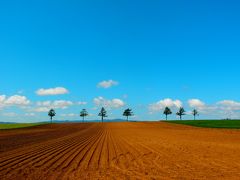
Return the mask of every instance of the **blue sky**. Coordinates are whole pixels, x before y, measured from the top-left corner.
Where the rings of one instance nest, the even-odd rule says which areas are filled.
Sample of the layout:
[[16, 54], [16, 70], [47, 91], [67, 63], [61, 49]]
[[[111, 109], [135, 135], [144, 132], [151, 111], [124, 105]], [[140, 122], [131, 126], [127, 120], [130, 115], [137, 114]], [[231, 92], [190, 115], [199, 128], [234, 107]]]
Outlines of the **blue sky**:
[[[79, 119], [78, 114], [82, 108], [87, 108], [91, 115], [90, 119], [96, 119], [100, 107], [105, 105], [108, 110], [110, 118], [120, 118], [124, 108], [132, 107], [136, 115], [133, 119], [142, 120], [156, 120], [164, 118], [161, 111], [166, 106], [170, 106], [175, 113], [179, 106], [184, 106], [188, 114], [194, 107], [200, 111], [200, 118], [240, 118], [240, 100], [239, 96], [240, 88], [239, 78], [240, 56], [240, 14], [238, 1], [179, 1], [175, 0], [165, 1], [78, 1], [47, 1], [43, 0], [38, 2], [26, 1], [9, 1], [0, 2], [0, 60], [1, 64], [0, 79], [0, 121], [34, 122], [47, 120], [46, 111], [52, 107], [56, 109], [57, 113], [56, 119]], [[44, 96], [36, 92], [42, 89]], [[191, 119], [193, 116], [187, 115], [184, 119]], [[178, 118], [173, 114], [170, 119]]]

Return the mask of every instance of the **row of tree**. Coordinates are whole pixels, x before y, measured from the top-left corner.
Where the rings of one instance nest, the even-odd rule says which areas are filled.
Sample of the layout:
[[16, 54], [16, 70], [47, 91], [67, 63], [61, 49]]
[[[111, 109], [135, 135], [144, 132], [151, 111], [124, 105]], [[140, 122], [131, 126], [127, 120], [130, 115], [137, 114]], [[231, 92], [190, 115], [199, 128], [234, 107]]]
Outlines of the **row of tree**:
[[[180, 120], [182, 120], [182, 116], [186, 115], [186, 112], [184, 108], [182, 107], [180, 107], [178, 112], [175, 114], [180, 117]], [[164, 110], [163, 114], [165, 114], [166, 118], [167, 121], [168, 119], [168, 115], [171, 115], [172, 113], [171, 109], [168, 107], [167, 106]], [[195, 108], [192, 112], [193, 117], [194, 115], [194, 120], [197, 118], [195, 117], [199, 115], [199, 113]]]
[[[102, 106], [101, 110], [98, 115], [99, 116], [100, 116], [103, 123], [104, 119], [104, 118], [108, 117], [106, 109], [103, 107]], [[182, 120], [182, 117], [187, 114], [186, 113], [185, 109], [182, 107], [180, 107], [178, 111], [177, 113], [176, 111], [176, 115], [180, 117], [180, 120]], [[131, 109], [127, 108], [129, 109], [124, 110], [123, 115], [124, 116], [127, 118], [127, 121], [130, 119], [128, 118], [134, 115], [134, 114]], [[170, 108], [168, 107], [167, 106], [164, 110], [163, 114], [166, 116], [166, 120], [168, 120], [168, 116], [172, 114], [172, 112]], [[84, 123], [85, 117], [89, 116], [89, 114], [86, 109], [82, 109], [82, 111], [80, 113], [80, 117], [82, 117]], [[52, 121], [54, 116], [56, 116], [56, 113], [54, 109], [51, 109], [48, 113], [49, 118], [50, 117], [52, 123]], [[192, 112], [193, 117], [194, 115], [194, 120], [197, 118], [195, 117], [199, 115], [199, 113], [195, 108]]]
[[[123, 117], [124, 115], [127, 119], [128, 122], [129, 118], [129, 117], [134, 116], [134, 112], [133, 114], [132, 109], [128, 109], [130, 108], [126, 109], [123, 113]], [[103, 106], [102, 108], [98, 115], [99, 116], [100, 116], [103, 123], [104, 119], [104, 118], [108, 117], [107, 114], [107, 112], [105, 108]], [[85, 117], [89, 116], [89, 114], [86, 109], [82, 109], [82, 111], [80, 113], [80, 117], [82, 117], [84, 123], [85, 120]], [[51, 109], [48, 113], [49, 118], [50, 117], [52, 123], [53, 117], [55, 117], [56, 115], [56, 113], [54, 109]]]

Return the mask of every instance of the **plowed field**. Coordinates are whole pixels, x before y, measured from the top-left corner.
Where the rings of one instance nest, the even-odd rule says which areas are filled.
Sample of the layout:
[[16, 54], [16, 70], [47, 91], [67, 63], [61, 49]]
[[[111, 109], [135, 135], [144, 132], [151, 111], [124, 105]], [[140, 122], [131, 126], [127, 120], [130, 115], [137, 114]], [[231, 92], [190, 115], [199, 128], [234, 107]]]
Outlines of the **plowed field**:
[[16, 180], [27, 179], [240, 179], [240, 130], [212, 129], [207, 129], [164, 123], [142, 123], [106, 123], [72, 124], [57, 124], [17, 130], [0, 131], [0, 179], [12, 179]]

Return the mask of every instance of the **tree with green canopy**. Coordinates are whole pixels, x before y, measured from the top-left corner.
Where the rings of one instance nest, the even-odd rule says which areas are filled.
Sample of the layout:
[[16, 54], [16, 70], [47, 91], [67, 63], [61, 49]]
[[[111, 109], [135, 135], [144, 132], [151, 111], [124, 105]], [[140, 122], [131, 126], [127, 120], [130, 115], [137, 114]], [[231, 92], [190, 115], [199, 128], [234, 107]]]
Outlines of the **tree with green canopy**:
[[185, 112], [186, 112], [184, 108], [182, 107], [180, 107], [179, 111], [175, 114], [180, 117], [180, 120], [182, 120], [182, 116], [186, 115]]
[[200, 115], [199, 114], [199, 113], [195, 108], [192, 112], [193, 117], [194, 115], [194, 120], [196, 120], [196, 116]]
[[83, 119], [83, 123], [85, 119], [85, 117], [89, 115], [86, 109], [82, 109], [82, 111], [80, 113], [80, 117], [84, 118]]
[[172, 113], [171, 109], [168, 107], [166, 107], [163, 113], [164, 115], [165, 113], [166, 119], [167, 121], [168, 119], [168, 115], [171, 115]]
[[104, 118], [107, 117], [108, 117], [107, 114], [107, 112], [103, 106], [99, 114], [97, 115], [101, 117], [103, 123]]
[[50, 116], [51, 122], [52, 124], [53, 117], [56, 116], [56, 113], [54, 109], [51, 109], [48, 113], [49, 118]]
[[129, 108], [125, 110], [123, 114], [123, 116], [126, 116], [127, 117], [127, 121], [128, 121], [130, 116], [134, 116], [133, 111], [132, 113], [132, 109], [129, 109]]

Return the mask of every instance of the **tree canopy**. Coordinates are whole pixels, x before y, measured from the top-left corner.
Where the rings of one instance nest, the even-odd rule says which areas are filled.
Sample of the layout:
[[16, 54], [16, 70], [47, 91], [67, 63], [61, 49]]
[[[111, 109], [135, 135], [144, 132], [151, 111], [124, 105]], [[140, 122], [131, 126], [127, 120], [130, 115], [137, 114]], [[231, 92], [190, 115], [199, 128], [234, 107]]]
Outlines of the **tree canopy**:
[[182, 107], [180, 107], [179, 111], [175, 114], [177, 115], [181, 118], [179, 119], [182, 120], [182, 116], [186, 115], [185, 112], [186, 112], [184, 108]]
[[80, 113], [80, 117], [84, 118], [83, 119], [84, 122], [86, 116], [88, 116], [88, 113], [86, 109], [82, 109], [82, 111]]
[[102, 119], [102, 123], [104, 119], [106, 116], [107, 118], [107, 112], [103, 106], [98, 116], [100, 116]]
[[128, 109], [130, 108], [126, 109], [123, 113], [124, 114], [122, 115], [127, 117], [127, 121], [128, 121], [130, 116], [134, 116], [133, 111], [132, 113], [132, 109]]
[[48, 115], [50, 118], [52, 123], [52, 121], [53, 117], [56, 116], [56, 113], [54, 109], [50, 109], [49, 113], [48, 111]]
[[167, 119], [168, 115], [172, 114], [172, 112], [170, 108], [168, 107], [166, 107], [163, 114], [167, 115], [166, 116], [166, 121]]

